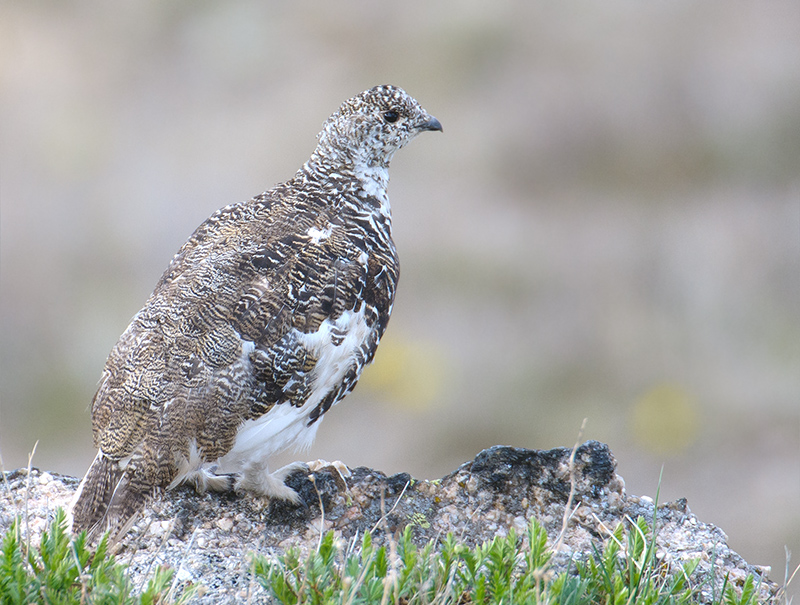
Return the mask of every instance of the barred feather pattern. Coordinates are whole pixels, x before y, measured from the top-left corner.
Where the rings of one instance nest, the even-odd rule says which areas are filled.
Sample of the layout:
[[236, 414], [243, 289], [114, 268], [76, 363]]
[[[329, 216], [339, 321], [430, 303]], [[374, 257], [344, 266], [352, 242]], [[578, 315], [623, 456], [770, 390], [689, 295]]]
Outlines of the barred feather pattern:
[[441, 125], [401, 88], [386, 85], [375, 87], [345, 102], [324, 124], [315, 151], [293, 178], [250, 200], [220, 209], [203, 223], [175, 255], [144, 307], [137, 313], [109, 355], [91, 408], [94, 442], [99, 452], [83, 479], [72, 509], [73, 531], [88, 530], [93, 537], [108, 528], [115, 539], [123, 536], [149, 496], [186, 481], [200, 489], [247, 488], [267, 496], [296, 500], [296, 493], [282, 483], [282, 475], [268, 472], [267, 458], [284, 448], [309, 444], [323, 415], [354, 388], [364, 366], [372, 360], [391, 313], [399, 274], [399, 264], [392, 236], [390, 203], [386, 191], [389, 164], [395, 152], [424, 130], [441, 130]]

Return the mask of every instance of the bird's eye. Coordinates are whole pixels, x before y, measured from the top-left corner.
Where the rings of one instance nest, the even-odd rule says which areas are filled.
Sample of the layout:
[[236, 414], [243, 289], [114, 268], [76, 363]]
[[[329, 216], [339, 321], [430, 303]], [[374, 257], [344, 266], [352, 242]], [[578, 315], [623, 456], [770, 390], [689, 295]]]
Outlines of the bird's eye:
[[393, 123], [397, 121], [399, 118], [399, 113], [395, 111], [391, 110], [384, 112], [383, 116], [385, 121], [389, 123]]

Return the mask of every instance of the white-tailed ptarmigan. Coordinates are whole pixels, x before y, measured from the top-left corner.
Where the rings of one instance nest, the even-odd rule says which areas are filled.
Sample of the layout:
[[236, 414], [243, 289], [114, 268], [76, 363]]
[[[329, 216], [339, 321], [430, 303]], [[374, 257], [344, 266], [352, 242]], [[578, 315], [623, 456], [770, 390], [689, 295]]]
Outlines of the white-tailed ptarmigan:
[[354, 387], [365, 365], [371, 361], [390, 317], [399, 274], [387, 189], [389, 164], [395, 152], [423, 131], [442, 131], [442, 125], [401, 88], [383, 84], [347, 100], [324, 124], [315, 151], [293, 178], [248, 201], [222, 208], [205, 221], [175, 255], [145, 305], [135, 316], [110, 353], [91, 407], [94, 442], [99, 451], [80, 485], [71, 510], [74, 531], [88, 530], [92, 538], [108, 528], [114, 540], [125, 534], [149, 496], [188, 481], [201, 491], [234, 488], [294, 501], [298, 495], [283, 482], [287, 471], [269, 472], [268, 457], [289, 447], [311, 444], [322, 416]]

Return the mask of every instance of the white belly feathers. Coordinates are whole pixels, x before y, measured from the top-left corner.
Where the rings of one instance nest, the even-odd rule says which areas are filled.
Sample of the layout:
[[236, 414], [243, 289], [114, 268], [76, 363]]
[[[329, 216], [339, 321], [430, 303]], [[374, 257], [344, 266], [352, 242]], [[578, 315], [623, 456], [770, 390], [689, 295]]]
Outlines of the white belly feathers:
[[363, 305], [357, 310], [346, 311], [336, 320], [327, 319], [321, 323], [319, 329], [313, 333], [298, 333], [298, 338], [305, 348], [318, 360], [311, 374], [311, 395], [302, 407], [294, 407], [287, 403], [277, 405], [261, 417], [246, 421], [238, 431], [233, 448], [218, 461], [217, 473], [228, 473], [245, 472], [254, 466], [266, 467], [267, 458], [292, 446], [301, 449], [309, 447], [313, 441], [319, 422], [308, 425], [308, 419], [311, 412], [332, 390], [338, 387], [355, 362], [357, 349], [365, 342], [371, 329], [367, 324]]

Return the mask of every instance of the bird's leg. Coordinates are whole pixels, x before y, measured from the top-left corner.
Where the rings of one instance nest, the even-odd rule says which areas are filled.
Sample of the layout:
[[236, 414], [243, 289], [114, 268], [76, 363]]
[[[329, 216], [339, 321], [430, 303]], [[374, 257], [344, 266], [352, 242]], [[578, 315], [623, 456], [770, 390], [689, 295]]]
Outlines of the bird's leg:
[[235, 487], [236, 491], [247, 491], [271, 498], [276, 498], [289, 501], [295, 504], [300, 504], [301, 498], [295, 490], [284, 483], [285, 479], [294, 472], [299, 471], [308, 472], [308, 465], [302, 462], [293, 462], [271, 473], [264, 467], [260, 465], [255, 465], [245, 469], [236, 480]]
[[236, 483], [237, 476], [234, 474], [215, 474], [216, 466], [204, 467], [190, 473], [180, 482], [186, 484], [192, 485], [199, 494], [205, 493], [206, 491], [219, 492], [233, 491]]

